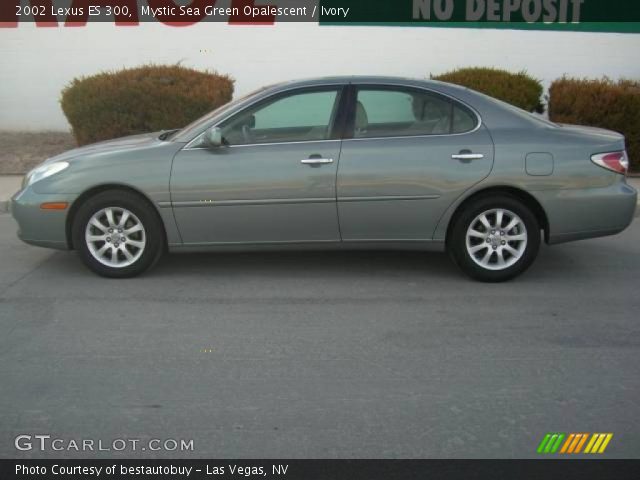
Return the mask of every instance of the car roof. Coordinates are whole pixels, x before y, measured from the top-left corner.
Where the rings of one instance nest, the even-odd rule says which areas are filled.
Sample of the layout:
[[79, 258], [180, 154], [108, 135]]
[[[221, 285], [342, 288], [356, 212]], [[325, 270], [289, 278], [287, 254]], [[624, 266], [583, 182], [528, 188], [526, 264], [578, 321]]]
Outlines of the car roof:
[[292, 80], [279, 83], [264, 88], [262, 93], [266, 96], [276, 93], [296, 88], [330, 85], [361, 84], [405, 86], [428, 89], [454, 97], [467, 97], [476, 93], [465, 87], [449, 83], [428, 79], [421, 79], [406, 77], [353, 75], [351, 76], [329, 76]]
[[298, 79], [282, 82], [272, 86], [272, 88], [282, 87], [289, 88], [296, 86], [313, 86], [329, 84], [367, 83], [382, 84], [411, 85], [421, 86], [446, 87], [452, 87], [460, 89], [464, 89], [464, 87], [454, 85], [434, 80], [394, 76], [376, 76], [354, 75], [348, 76], [330, 76]]

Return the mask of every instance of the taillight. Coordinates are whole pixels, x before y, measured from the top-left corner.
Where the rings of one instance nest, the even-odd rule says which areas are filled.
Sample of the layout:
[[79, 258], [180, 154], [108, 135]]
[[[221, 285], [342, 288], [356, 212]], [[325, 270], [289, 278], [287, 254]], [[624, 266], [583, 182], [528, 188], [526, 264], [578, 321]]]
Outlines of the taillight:
[[629, 163], [626, 151], [619, 151], [617, 152], [613, 152], [598, 154], [591, 157], [592, 162], [597, 165], [620, 174], [626, 175], [628, 169]]

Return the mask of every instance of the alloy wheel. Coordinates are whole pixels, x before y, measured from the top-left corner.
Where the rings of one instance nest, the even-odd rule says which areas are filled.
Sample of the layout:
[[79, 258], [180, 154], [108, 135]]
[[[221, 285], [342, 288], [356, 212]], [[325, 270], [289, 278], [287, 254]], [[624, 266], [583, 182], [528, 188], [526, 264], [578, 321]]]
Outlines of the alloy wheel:
[[89, 251], [94, 258], [104, 265], [114, 268], [125, 268], [136, 262], [143, 254], [146, 244], [146, 232], [143, 224], [135, 214], [126, 208], [118, 207], [108, 207], [100, 210], [91, 216], [85, 230], [85, 240]]
[[473, 261], [484, 269], [496, 271], [507, 269], [519, 261], [525, 253], [528, 237], [524, 222], [518, 215], [507, 209], [497, 208], [482, 212], [470, 223], [466, 233], [466, 246], [467, 252]]

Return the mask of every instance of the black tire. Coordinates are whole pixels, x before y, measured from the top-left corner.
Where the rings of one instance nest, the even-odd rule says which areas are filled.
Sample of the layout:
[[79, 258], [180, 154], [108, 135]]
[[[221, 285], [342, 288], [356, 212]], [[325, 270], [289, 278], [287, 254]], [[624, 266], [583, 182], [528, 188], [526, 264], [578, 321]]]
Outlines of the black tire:
[[[501, 282], [509, 280], [521, 274], [531, 266], [538, 253], [541, 240], [540, 226], [535, 216], [528, 207], [516, 198], [508, 195], [492, 195], [474, 199], [455, 217], [447, 242], [447, 249], [454, 262], [464, 273], [474, 279], [485, 282]], [[484, 217], [497, 225], [496, 210], [504, 210], [504, 214], [513, 213], [519, 217], [525, 228], [526, 233], [520, 227], [510, 230], [512, 237], [507, 233], [506, 239], [521, 237], [523, 232], [527, 241], [523, 243], [501, 240], [500, 234], [505, 232], [500, 229], [487, 229], [478, 218], [482, 213], [493, 212]], [[478, 225], [487, 236], [485, 239], [472, 237], [467, 240], [467, 232], [473, 222], [474, 232], [478, 230]], [[502, 243], [519, 251], [521, 256], [515, 255], [503, 250]], [[476, 247], [480, 249], [475, 260], [467, 247], [468, 240], [471, 247]], [[501, 267], [498, 263], [498, 250], [500, 250], [500, 261], [507, 257], [506, 267]], [[484, 267], [480, 263], [485, 255], [489, 255], [488, 267]], [[502, 225], [508, 227], [507, 215]], [[513, 260], [512, 266], [507, 264]], [[491, 250], [497, 251], [490, 255]], [[490, 233], [496, 231], [495, 235]]]
[[[83, 263], [94, 272], [104, 277], [117, 278], [125, 278], [137, 276], [152, 267], [160, 258], [164, 250], [164, 233], [161, 221], [157, 213], [145, 198], [132, 192], [117, 190], [109, 190], [97, 194], [84, 202], [77, 211], [72, 224], [72, 237], [74, 247], [78, 252]], [[85, 236], [88, 223], [96, 213], [112, 207], [115, 211], [127, 210], [137, 218], [144, 228], [144, 232], [137, 235], [143, 235], [144, 247], [137, 249], [129, 248], [129, 252], [134, 249], [137, 258], [130, 265], [122, 266], [110, 266], [100, 262], [91, 251]], [[124, 253], [115, 253], [120, 258], [124, 258]]]

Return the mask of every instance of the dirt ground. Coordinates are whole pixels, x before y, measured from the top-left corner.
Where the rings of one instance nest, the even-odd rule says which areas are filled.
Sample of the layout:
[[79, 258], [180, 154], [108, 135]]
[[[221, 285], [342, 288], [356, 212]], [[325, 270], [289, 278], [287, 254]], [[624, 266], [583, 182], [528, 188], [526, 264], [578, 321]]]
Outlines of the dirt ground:
[[76, 147], [76, 143], [70, 132], [20, 132], [0, 131], [0, 175], [15, 174], [23, 174], [44, 160], [50, 157]]

